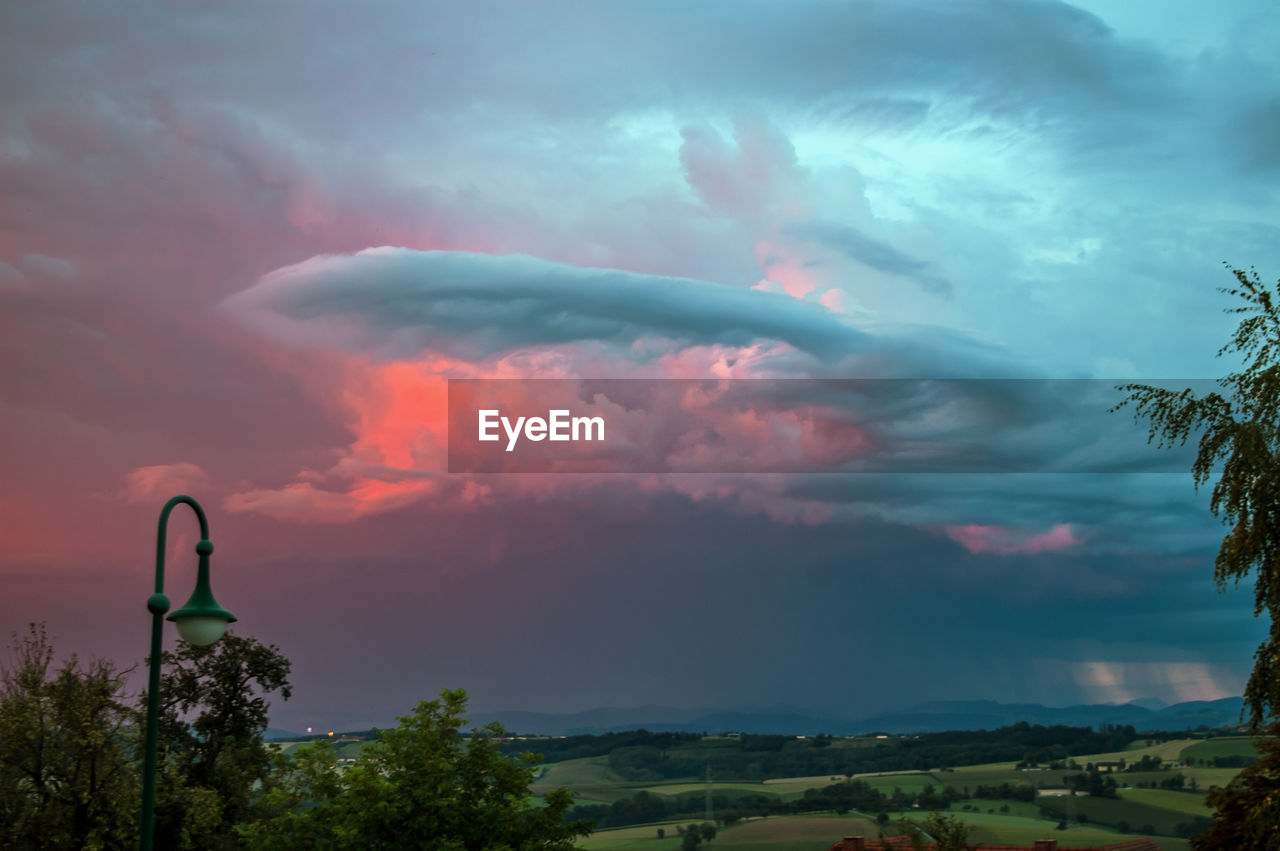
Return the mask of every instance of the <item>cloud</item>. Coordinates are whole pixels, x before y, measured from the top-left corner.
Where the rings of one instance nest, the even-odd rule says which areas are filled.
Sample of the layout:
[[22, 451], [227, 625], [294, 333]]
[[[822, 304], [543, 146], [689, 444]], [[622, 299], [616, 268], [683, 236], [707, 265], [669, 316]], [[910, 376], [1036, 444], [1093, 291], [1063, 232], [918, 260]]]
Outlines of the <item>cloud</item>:
[[148, 466], [139, 468], [128, 474], [125, 496], [129, 501], [140, 503], [148, 503], [180, 494], [191, 494], [207, 487], [209, 479], [206, 473], [197, 465], [186, 461], [173, 464]]
[[59, 279], [68, 279], [74, 277], [77, 271], [75, 262], [67, 259], [37, 254], [28, 254], [22, 258], [19, 265], [27, 274], [36, 276]]
[[935, 295], [949, 295], [953, 291], [949, 281], [933, 270], [930, 263], [912, 257], [888, 244], [869, 237], [853, 227], [830, 222], [813, 221], [791, 226], [790, 231], [794, 235], [819, 242], [875, 270], [914, 281], [925, 291]]
[[[263, 5], [252, 18], [212, 4], [188, 15], [150, 2], [122, 11], [72, 3], [8, 4], [0, 28], [0, 442], [11, 448], [0, 476], [5, 571], [29, 551], [41, 559], [2, 600], [8, 622], [73, 609], [64, 587], [89, 548], [126, 582], [139, 530], [169, 487], [209, 490], [230, 518], [219, 540], [261, 556], [297, 553], [286, 569], [223, 574], [265, 610], [255, 622], [296, 644], [299, 671], [318, 671], [315, 705], [385, 700], [329, 682], [382, 674], [407, 700], [487, 671], [490, 700], [516, 692], [577, 707], [623, 694], [651, 702], [647, 683], [680, 683], [671, 700], [740, 699], [750, 664], [707, 666], [706, 659], [810, 658], [750, 696], [766, 701], [783, 689], [829, 703], [832, 683], [866, 679], [841, 649], [912, 622], [946, 624], [949, 654], [927, 628], [871, 662], [882, 679], [923, 658], [944, 660], [894, 695], [992, 688], [1033, 701], [1046, 607], [1072, 603], [1053, 631], [1096, 637], [1103, 646], [1059, 657], [1138, 665], [1162, 655], [1114, 648], [1137, 632], [1166, 647], [1213, 646], [1212, 659], [1246, 659], [1259, 639], [1245, 596], [1211, 595], [1212, 551], [1222, 532], [1185, 475], [858, 475], [457, 478], [441, 475], [445, 376], [792, 377], [1204, 376], [1220, 371], [1211, 357], [1234, 323], [1213, 291], [1224, 258], [1268, 272], [1280, 261], [1274, 180], [1277, 17], [1267, 2], [1183, 8], [1159, 17], [1122, 2], [809, 2], [495, 5], [493, 10], [447, 2], [388, 5], [372, 18], [346, 4], [317, 0], [302, 17], [288, 4]], [[1164, 469], [1123, 415], [1099, 430], [1087, 404], [1020, 393], [946, 420], [909, 405], [876, 422], [942, 441], [960, 460], [1007, 461], [1010, 469]], [[1116, 693], [1203, 681], [1202, 672], [1120, 668], [1092, 674]], [[582, 630], [609, 637], [558, 668], [509, 667], [511, 646], [524, 640], [550, 660]], [[629, 667], [615, 663], [675, 605], [662, 652]], [[377, 650], [454, 642], [480, 650], [441, 662]], [[1057, 667], [1036, 682], [1066, 703], [1093, 692]], [[769, 435], [795, 428], [778, 405], [731, 424]], [[116, 634], [89, 600], [73, 619], [88, 643]], [[93, 511], [106, 537], [61, 535], [68, 511]], [[312, 594], [285, 628], [271, 601]], [[533, 636], [523, 616], [530, 608], [564, 615]], [[325, 624], [351, 617], [362, 641], [337, 640]], [[730, 625], [717, 644], [706, 646], [708, 621]], [[875, 699], [848, 686], [848, 706]]]
[[458, 252], [383, 247], [363, 250], [355, 254], [318, 257], [272, 272], [250, 288], [227, 299], [226, 309], [265, 330], [293, 340], [344, 344], [355, 349], [406, 358], [431, 350], [474, 361], [528, 347], [549, 346], [595, 340], [626, 347], [642, 337], [660, 337], [682, 346], [715, 345], [748, 346], [760, 340], [777, 340], [823, 359], [840, 360], [855, 354], [866, 337], [823, 307], [772, 294], [691, 280], [605, 269], [583, 268], [521, 255], [496, 256]]
[[737, 116], [734, 121], [734, 147], [729, 147], [714, 128], [706, 126], [688, 126], [681, 131], [680, 159], [686, 179], [704, 203], [714, 210], [726, 215], [753, 218], [767, 215], [783, 205], [800, 201], [797, 195], [806, 176], [798, 167], [796, 153], [789, 139], [771, 123], [759, 116]]
[[1076, 536], [1070, 524], [1058, 524], [1043, 532], [997, 526], [985, 526], [974, 524], [945, 526], [942, 531], [972, 554], [994, 554], [998, 555], [1033, 554], [1058, 551], [1080, 546], [1084, 541]]

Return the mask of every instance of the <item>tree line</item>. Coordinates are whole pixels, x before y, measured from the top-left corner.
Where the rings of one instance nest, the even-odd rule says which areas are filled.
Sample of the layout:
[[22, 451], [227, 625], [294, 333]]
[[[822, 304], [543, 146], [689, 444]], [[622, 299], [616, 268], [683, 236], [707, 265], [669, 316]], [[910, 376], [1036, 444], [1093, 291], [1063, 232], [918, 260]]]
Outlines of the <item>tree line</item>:
[[[929, 771], [953, 766], [1015, 761], [1023, 765], [1062, 765], [1069, 756], [1125, 749], [1138, 735], [1132, 726], [1108, 726], [1097, 730], [1087, 727], [1045, 726], [1020, 723], [989, 731], [964, 731], [906, 736], [833, 747], [831, 740], [777, 736], [745, 736], [704, 741], [699, 738], [672, 739], [670, 734], [647, 734], [640, 730], [624, 736], [613, 734], [599, 743], [612, 769], [629, 781], [655, 781], [700, 775], [709, 767], [716, 779], [754, 782], [772, 778], [826, 774], [843, 775], [909, 770]], [[579, 737], [575, 750], [584, 754], [595, 749]], [[603, 750], [605, 744], [613, 745], [611, 750]]]
[[[343, 765], [328, 740], [298, 746], [289, 759], [264, 740], [269, 696], [290, 697], [290, 664], [276, 647], [230, 633], [209, 648], [185, 644], [163, 655], [155, 833], [155, 848], [209, 851], [228, 849], [450, 849], [454, 851], [568, 851], [592, 829], [590, 823], [566, 817], [573, 800], [568, 790], [556, 790], [538, 806], [530, 790], [538, 757], [510, 758], [497, 749], [503, 729], [493, 724], [463, 736], [466, 692], [445, 690], [437, 700], [423, 701], [393, 729], [376, 731], [355, 765]], [[83, 663], [74, 655], [56, 666], [53, 644], [42, 627], [32, 624], [26, 636], [15, 636], [10, 663], [0, 669], [0, 847], [11, 849], [120, 849], [137, 847], [140, 802], [144, 695], [125, 695], [126, 671], [100, 660]]]

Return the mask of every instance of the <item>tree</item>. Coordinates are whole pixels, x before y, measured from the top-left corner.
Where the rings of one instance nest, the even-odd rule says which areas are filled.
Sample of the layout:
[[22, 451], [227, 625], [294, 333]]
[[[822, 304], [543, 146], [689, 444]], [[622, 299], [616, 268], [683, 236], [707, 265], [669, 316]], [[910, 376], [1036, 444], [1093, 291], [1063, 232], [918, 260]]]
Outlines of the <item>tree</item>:
[[176, 651], [164, 653], [161, 686], [161, 758], [157, 776], [156, 847], [214, 849], [237, 848], [243, 845], [235, 826], [259, 817], [263, 793], [276, 782], [275, 772], [284, 762], [264, 740], [270, 694], [277, 692], [286, 700], [292, 695], [288, 677], [292, 666], [275, 645], [264, 645], [255, 639], [229, 633], [213, 645], [197, 646], [182, 642]]
[[968, 843], [969, 825], [953, 815], [944, 817], [940, 812], [934, 811], [927, 817], [923, 823], [924, 830], [932, 837], [938, 851], [967, 851], [971, 847]]
[[1222, 390], [1199, 397], [1190, 388], [1178, 391], [1141, 384], [1128, 384], [1117, 387], [1130, 395], [1112, 410], [1132, 404], [1135, 418], [1150, 421], [1148, 440], [1162, 447], [1185, 444], [1193, 433], [1200, 433], [1198, 451], [1191, 470], [1197, 489], [1208, 481], [1216, 464], [1222, 463], [1222, 473], [1212, 490], [1210, 508], [1229, 528], [1215, 559], [1214, 578], [1220, 591], [1256, 572], [1254, 616], [1266, 611], [1270, 619], [1269, 633], [1254, 655], [1255, 662], [1244, 693], [1251, 726], [1258, 729], [1268, 716], [1280, 712], [1280, 281], [1272, 291], [1263, 285], [1256, 271], [1231, 270], [1237, 285], [1219, 290], [1245, 302], [1226, 311], [1243, 316], [1233, 336], [1217, 354], [1237, 353], [1246, 359], [1246, 367], [1217, 381]]
[[240, 829], [249, 846], [260, 849], [438, 849], [452, 851], [572, 851], [574, 839], [591, 832], [590, 821], [564, 822], [573, 797], [566, 788], [547, 794], [544, 807], [533, 805], [530, 788], [539, 756], [527, 753], [512, 759], [500, 753], [494, 739], [506, 733], [496, 722], [462, 736], [466, 698], [464, 690], [444, 690], [438, 700], [423, 701], [392, 730], [377, 731], [375, 740], [363, 747], [358, 762], [339, 770], [333, 750], [325, 740], [300, 747], [284, 773], [284, 782], [265, 793], [267, 815]]
[[20, 849], [37, 848], [62, 849], [125, 847], [135, 841], [139, 790], [137, 774], [128, 749], [127, 725], [131, 717], [123, 694], [125, 672], [117, 671], [108, 661], [94, 660], [82, 666], [74, 654], [55, 672], [53, 665], [54, 650], [43, 626], [32, 623], [25, 638], [13, 634], [13, 662], [0, 670], [0, 847]]

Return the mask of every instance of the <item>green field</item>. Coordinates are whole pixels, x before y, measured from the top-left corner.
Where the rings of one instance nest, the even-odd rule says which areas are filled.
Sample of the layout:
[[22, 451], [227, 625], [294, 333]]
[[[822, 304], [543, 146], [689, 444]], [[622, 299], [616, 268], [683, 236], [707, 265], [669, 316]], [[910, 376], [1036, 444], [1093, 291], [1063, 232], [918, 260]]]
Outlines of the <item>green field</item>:
[[965, 812], [965, 804], [970, 807], [969, 812], [994, 815], [998, 814], [1018, 816], [1035, 819], [1040, 817], [1037, 804], [1030, 802], [994, 799], [975, 799], [955, 803], [949, 812], [959, 815]]
[[[805, 815], [801, 816], [780, 816], [751, 820], [719, 831], [710, 848], [722, 851], [823, 851], [843, 836], [856, 835], [876, 838], [881, 831], [873, 821], [858, 816]], [[971, 826], [970, 841], [1031, 845], [1036, 839], [1055, 838], [1063, 849], [1121, 842], [1138, 838], [1134, 833], [1125, 834], [1096, 825], [1076, 825], [1064, 831], [1057, 831], [1053, 822], [1026, 816], [961, 813], [955, 814]], [[580, 844], [589, 851], [661, 851], [678, 848], [681, 840], [674, 830], [681, 821], [599, 831]], [[1156, 837], [1161, 846], [1169, 851], [1184, 851], [1189, 847], [1184, 840]], [[665, 838], [657, 839], [658, 827], [665, 829]], [[891, 826], [885, 832], [894, 833]]]
[[1211, 760], [1216, 757], [1243, 756], [1255, 757], [1259, 756], [1251, 737], [1232, 737], [1228, 738], [1217, 738], [1198, 742], [1183, 749], [1180, 754], [1180, 759]]
[[958, 767], [952, 771], [933, 776], [945, 778], [944, 785], [962, 789], [967, 786], [971, 788], [981, 785], [996, 785], [1007, 783], [1014, 785], [1054, 786], [1061, 785], [1062, 771], [1028, 771], [1016, 769], [1014, 762], [983, 765]]
[[1225, 786], [1239, 773], [1240, 769], [1230, 768], [1188, 768], [1178, 770], [1189, 779], [1194, 778], [1201, 790], [1206, 790], [1212, 786]]
[[609, 767], [607, 757], [599, 756], [562, 761], [544, 766], [544, 771], [535, 784], [535, 791], [545, 788], [552, 789], [563, 786], [573, 788], [585, 786], [623, 784], [627, 782]]
[[[1116, 828], [1126, 824], [1132, 830], [1168, 835], [1177, 835], [1179, 826], [1193, 822], [1194, 816], [1183, 810], [1170, 809], [1127, 796], [1118, 798], [1110, 798], [1079, 796], [1074, 799], [1074, 813], [1086, 816], [1088, 823]], [[1044, 811], [1056, 818], [1066, 819], [1071, 811], [1071, 798], [1058, 798], [1042, 798], [1038, 801]], [[1198, 795], [1174, 792], [1186, 796], [1190, 802], [1203, 801]], [[1134, 790], [1140, 792], [1153, 790]]]
[[1212, 811], [1206, 806], [1202, 795], [1182, 791], [1161, 789], [1124, 789], [1120, 794], [1123, 799], [1188, 815], [1210, 816]]
[[[604, 851], [608, 849], [638, 849], [638, 851], [663, 851], [680, 847], [680, 838], [676, 833], [676, 827], [684, 822], [665, 822], [655, 824], [598, 831], [591, 836], [577, 843], [583, 848]], [[657, 839], [657, 830], [661, 826], [667, 835], [662, 839]]]
[[926, 773], [918, 773], [900, 774], [896, 773], [881, 775], [860, 775], [856, 777], [857, 781], [865, 783], [883, 793], [890, 794], [896, 789], [908, 794], [918, 794], [928, 788], [941, 790], [943, 786], [934, 776]]
[[[828, 815], [808, 815], [804, 816], [781, 816], [750, 820], [731, 827], [720, 829], [709, 848], [721, 851], [825, 851], [833, 842], [846, 835], [878, 836], [874, 822], [858, 817], [840, 817]], [[590, 851], [663, 851], [680, 847], [680, 837], [675, 833], [676, 826], [685, 822], [664, 823], [599, 831], [579, 844]], [[656, 831], [660, 826], [666, 831], [666, 837], [658, 840]]]

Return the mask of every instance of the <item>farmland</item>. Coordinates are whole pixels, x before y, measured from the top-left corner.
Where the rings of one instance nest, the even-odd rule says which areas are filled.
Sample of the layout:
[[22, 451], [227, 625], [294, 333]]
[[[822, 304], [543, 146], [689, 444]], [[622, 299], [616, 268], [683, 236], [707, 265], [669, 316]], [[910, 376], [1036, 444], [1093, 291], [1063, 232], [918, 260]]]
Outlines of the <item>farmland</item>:
[[[1204, 797], [1210, 786], [1226, 784], [1256, 753], [1251, 739], [1237, 735], [1144, 738], [1130, 731], [1015, 726], [1001, 731], [888, 737], [802, 739], [778, 736], [742, 737], [636, 733], [549, 739], [512, 745], [511, 753], [544, 748], [570, 758], [546, 761], [536, 769], [531, 792], [540, 797], [562, 786], [575, 792], [574, 817], [595, 819], [599, 829], [582, 843], [586, 849], [679, 849], [685, 826], [704, 821], [709, 799], [717, 830], [714, 847], [731, 851], [821, 851], [842, 836], [900, 833], [902, 817], [918, 822], [935, 809], [967, 824], [971, 842], [1027, 844], [1038, 838], [1056, 837], [1061, 848], [1082, 847], [1148, 836], [1170, 851], [1189, 849], [1186, 837], [1204, 829], [1211, 814]], [[779, 774], [779, 767], [819, 765], [855, 769], [869, 764], [895, 766], [908, 761], [921, 767], [873, 771]], [[1023, 759], [958, 764], [964, 754], [1008, 753], [1016, 749]], [[334, 742], [343, 757], [358, 757], [360, 742]], [[1107, 745], [1095, 751], [1081, 749], [1086, 741]]]
[[[1144, 738], [1134, 735], [1105, 749], [1066, 756], [1050, 747], [1055, 759], [985, 762], [970, 765], [764, 777], [750, 780], [691, 770], [683, 776], [661, 777], [663, 766], [693, 766], [694, 755], [708, 765], [729, 765], [732, 745], [722, 739], [679, 741], [653, 755], [632, 742], [621, 757], [609, 752], [550, 763], [533, 788], [540, 795], [562, 785], [578, 793], [578, 815], [595, 818], [600, 828], [582, 844], [586, 849], [672, 849], [680, 847], [680, 828], [704, 820], [709, 795], [718, 829], [712, 848], [760, 851], [822, 850], [844, 835], [894, 834], [900, 817], [919, 821], [933, 808], [968, 824], [972, 842], [1027, 844], [1038, 838], [1057, 838], [1061, 848], [1082, 847], [1148, 836], [1170, 851], [1188, 850], [1187, 836], [1204, 829], [1211, 812], [1203, 801], [1209, 786], [1227, 783], [1240, 769], [1214, 766], [1254, 754], [1250, 740], [1241, 736]], [[838, 739], [824, 745], [826, 765], [853, 758], [887, 760], [894, 752], [945, 754], [924, 736], [890, 740]], [[787, 762], [803, 764], [794, 753], [801, 745], [787, 741], [770, 743], [768, 753], [783, 753]], [[1067, 794], [1068, 783], [1093, 783], [1096, 794]], [[744, 764], [758, 773], [762, 763], [744, 746]], [[995, 748], [990, 742], [965, 743], [966, 750]]]

